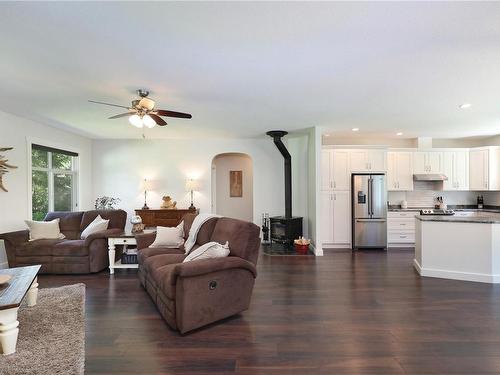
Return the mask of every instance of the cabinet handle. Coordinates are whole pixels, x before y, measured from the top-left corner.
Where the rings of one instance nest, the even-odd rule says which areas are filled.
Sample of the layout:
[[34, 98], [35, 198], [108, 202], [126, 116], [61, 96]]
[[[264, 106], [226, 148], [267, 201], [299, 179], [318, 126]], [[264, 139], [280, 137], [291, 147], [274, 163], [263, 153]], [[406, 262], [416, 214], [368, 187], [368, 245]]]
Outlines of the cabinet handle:
[[401, 226], [406, 226], [406, 223], [400, 223]]
[[400, 235], [400, 238], [407, 238], [407, 236], [404, 236]]
[[334, 180], [333, 185], [333, 187], [336, 188], [336, 182]]
[[336, 200], [336, 194], [334, 194], [334, 200]]
[[330, 180], [330, 188], [332, 188], [332, 182]]

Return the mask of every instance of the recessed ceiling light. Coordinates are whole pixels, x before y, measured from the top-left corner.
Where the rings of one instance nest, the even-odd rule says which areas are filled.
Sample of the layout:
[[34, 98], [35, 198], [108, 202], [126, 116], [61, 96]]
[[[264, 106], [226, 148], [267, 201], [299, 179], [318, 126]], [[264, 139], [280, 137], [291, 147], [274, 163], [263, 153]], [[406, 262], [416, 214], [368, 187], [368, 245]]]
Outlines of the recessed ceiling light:
[[353, 128], [351, 129], [354, 133], [355, 132], [359, 131], [359, 128]]
[[325, 137], [329, 137], [331, 135], [329, 134], [324, 134]]
[[403, 133], [401, 132], [397, 132], [396, 135], [399, 136], [403, 135]]
[[462, 109], [466, 109], [471, 107], [471, 104], [469, 103], [464, 103], [458, 106], [460, 107], [458, 108]]

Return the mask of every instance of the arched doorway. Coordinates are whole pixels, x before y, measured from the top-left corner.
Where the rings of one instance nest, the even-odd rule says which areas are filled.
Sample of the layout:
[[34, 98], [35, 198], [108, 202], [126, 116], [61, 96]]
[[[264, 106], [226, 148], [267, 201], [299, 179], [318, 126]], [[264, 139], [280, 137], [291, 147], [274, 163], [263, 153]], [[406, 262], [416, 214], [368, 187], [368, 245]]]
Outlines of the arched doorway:
[[212, 212], [220, 215], [253, 222], [253, 164], [250, 156], [243, 153], [226, 153], [216, 155], [212, 161]]

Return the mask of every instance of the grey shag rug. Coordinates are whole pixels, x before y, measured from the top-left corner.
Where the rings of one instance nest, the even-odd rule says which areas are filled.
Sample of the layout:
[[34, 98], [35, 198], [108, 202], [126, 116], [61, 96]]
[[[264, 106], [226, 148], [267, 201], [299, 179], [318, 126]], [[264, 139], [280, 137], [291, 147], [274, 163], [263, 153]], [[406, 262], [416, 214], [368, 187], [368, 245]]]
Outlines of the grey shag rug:
[[19, 333], [16, 353], [5, 356], [0, 354], [0, 375], [31, 375], [80, 374], [84, 374], [85, 346], [85, 284], [75, 284], [56, 288], [39, 289], [37, 304], [32, 308], [27, 307], [25, 301], [19, 309], [18, 315], [19, 327]]

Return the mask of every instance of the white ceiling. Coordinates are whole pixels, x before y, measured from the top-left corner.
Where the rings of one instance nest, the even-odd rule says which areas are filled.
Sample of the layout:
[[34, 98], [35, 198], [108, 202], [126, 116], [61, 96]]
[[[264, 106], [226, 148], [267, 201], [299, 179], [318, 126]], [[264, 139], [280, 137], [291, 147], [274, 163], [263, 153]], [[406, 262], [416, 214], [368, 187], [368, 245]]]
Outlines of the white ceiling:
[[[141, 132], [128, 124], [127, 119], [107, 120], [109, 116], [120, 113], [120, 109], [87, 103], [87, 98], [128, 105], [136, 88], [148, 88], [161, 108], [193, 113], [193, 120], [169, 119], [169, 127], [153, 129], [147, 136], [160, 138], [191, 137], [253, 137], [275, 128], [296, 130], [318, 125], [343, 135], [358, 126], [361, 134], [391, 135], [400, 130], [407, 136], [457, 137], [500, 134], [500, 3], [295, 3], [114, 3], [0, 3], [0, 109], [45, 123], [82, 132], [95, 138], [138, 138]], [[457, 109], [465, 101], [473, 104], [469, 110]]]

